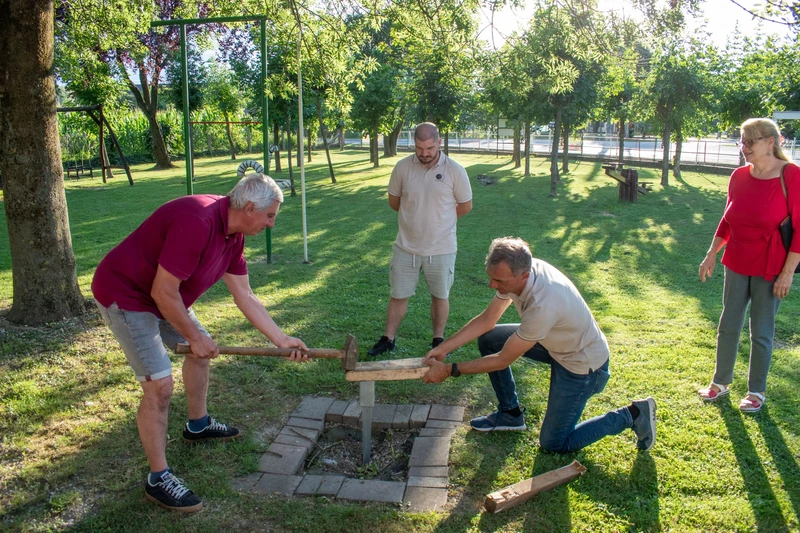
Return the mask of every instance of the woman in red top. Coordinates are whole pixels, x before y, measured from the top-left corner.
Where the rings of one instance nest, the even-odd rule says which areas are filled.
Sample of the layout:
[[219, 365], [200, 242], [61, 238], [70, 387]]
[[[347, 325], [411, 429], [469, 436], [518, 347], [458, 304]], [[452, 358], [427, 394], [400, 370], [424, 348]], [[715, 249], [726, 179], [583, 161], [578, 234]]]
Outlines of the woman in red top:
[[[721, 263], [725, 266], [723, 309], [718, 328], [715, 375], [709, 386], [697, 392], [703, 401], [713, 401], [728, 394], [732, 381], [739, 340], [748, 304], [750, 308], [750, 330], [751, 348], [747, 395], [740, 402], [739, 409], [744, 412], [758, 412], [765, 402], [766, 381], [772, 355], [775, 319], [781, 300], [789, 293], [795, 269], [800, 261], [800, 167], [791, 163], [780, 147], [781, 136], [777, 126], [771, 119], [755, 118], [742, 123], [740, 149], [748, 165], [735, 169], [729, 181], [726, 207], [710, 248], [699, 268], [699, 277], [702, 282], [713, 273], [718, 252], [725, 247]], [[782, 243], [779, 224], [790, 215], [794, 233], [788, 254]], [[786, 195], [779, 179], [782, 171], [786, 188]]]

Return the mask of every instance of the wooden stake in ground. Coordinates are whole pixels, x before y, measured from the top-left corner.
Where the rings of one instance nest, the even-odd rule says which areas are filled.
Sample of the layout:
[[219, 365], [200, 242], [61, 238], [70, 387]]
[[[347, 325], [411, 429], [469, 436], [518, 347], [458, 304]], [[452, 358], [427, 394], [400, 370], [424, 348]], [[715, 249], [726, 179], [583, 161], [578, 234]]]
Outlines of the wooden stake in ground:
[[570, 465], [527, 479], [494, 492], [487, 495], [483, 505], [488, 512], [496, 513], [524, 502], [528, 500], [540, 492], [551, 489], [566, 483], [575, 478], [581, 476], [587, 469], [577, 461], [573, 461]]

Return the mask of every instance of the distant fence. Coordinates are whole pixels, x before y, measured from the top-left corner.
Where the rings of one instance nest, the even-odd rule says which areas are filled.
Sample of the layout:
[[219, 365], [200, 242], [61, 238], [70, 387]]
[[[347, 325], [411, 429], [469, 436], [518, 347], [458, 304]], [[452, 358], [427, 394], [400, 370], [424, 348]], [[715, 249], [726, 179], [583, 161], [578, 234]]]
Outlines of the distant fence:
[[[684, 141], [682, 145], [681, 163], [688, 165], [713, 166], [733, 168], [739, 165], [739, 151], [734, 140], [724, 139], [692, 138]], [[601, 135], [579, 134], [570, 138], [569, 151], [572, 155], [608, 160], [615, 160], [619, 158], [619, 144], [617, 135]], [[483, 136], [464, 135], [455, 132], [449, 136], [449, 146], [450, 150], [510, 154], [513, 150], [514, 139]], [[624, 160], [629, 161], [660, 162], [663, 155], [663, 147], [659, 138], [624, 138]], [[553, 138], [548, 135], [538, 134], [531, 136], [531, 153], [541, 155], [550, 153]], [[797, 139], [785, 141], [784, 150], [791, 159], [796, 160], [800, 159], [800, 144]], [[413, 133], [404, 131], [398, 140], [398, 149], [409, 151], [413, 148]], [[345, 145], [368, 147], [368, 139], [354, 138], [345, 138]], [[670, 146], [670, 160], [675, 156], [675, 143]], [[379, 146], [383, 147], [383, 136], [379, 140]], [[520, 150], [524, 150], [524, 144], [520, 143]], [[558, 153], [562, 153], [561, 145]]]

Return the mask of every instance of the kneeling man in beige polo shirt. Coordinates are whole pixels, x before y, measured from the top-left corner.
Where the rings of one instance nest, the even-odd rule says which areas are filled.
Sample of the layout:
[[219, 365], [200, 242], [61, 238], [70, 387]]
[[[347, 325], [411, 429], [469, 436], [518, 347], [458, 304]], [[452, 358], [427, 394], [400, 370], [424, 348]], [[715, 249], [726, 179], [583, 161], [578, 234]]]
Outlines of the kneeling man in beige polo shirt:
[[472, 191], [465, 169], [440, 151], [440, 138], [438, 129], [433, 123], [422, 123], [414, 130], [415, 154], [400, 160], [393, 170], [388, 189], [390, 207], [398, 212], [398, 234], [394, 244], [390, 270], [391, 295], [384, 334], [368, 352], [370, 356], [377, 356], [395, 348], [395, 335], [406, 313], [409, 299], [415, 293], [421, 269], [431, 295], [431, 317], [433, 325], [432, 348], [442, 343], [449, 312], [449, 292], [453, 282], [457, 247], [456, 221], [472, 209]]

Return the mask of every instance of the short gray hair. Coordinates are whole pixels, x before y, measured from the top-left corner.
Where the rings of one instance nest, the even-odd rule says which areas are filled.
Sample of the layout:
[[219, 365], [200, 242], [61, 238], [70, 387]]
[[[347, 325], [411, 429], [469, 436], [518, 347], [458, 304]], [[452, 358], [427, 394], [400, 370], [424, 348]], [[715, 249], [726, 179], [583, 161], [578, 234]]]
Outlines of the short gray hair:
[[241, 179], [227, 195], [230, 199], [231, 208], [243, 210], [247, 202], [252, 202], [256, 210], [260, 211], [270, 207], [276, 200], [279, 204], [283, 202], [283, 195], [281, 189], [272, 178], [261, 173], [250, 173]]
[[485, 268], [494, 267], [505, 261], [514, 276], [518, 276], [525, 272], [530, 270], [532, 266], [532, 255], [528, 243], [520, 238], [512, 237], [501, 237], [493, 240], [490, 246], [485, 262]]

